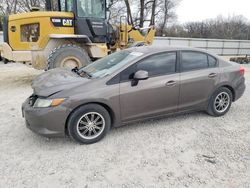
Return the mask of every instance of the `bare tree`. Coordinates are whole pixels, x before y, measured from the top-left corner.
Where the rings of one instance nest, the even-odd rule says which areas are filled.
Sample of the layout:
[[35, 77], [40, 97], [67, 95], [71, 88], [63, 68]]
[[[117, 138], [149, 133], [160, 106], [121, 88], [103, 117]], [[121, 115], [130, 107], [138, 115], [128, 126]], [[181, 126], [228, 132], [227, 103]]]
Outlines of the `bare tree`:
[[8, 15], [17, 13], [18, 9], [18, 1], [16, 0], [0, 0], [0, 11], [1, 15]]
[[135, 27], [136, 26], [143, 27], [147, 25], [153, 25], [158, 26], [162, 31], [166, 27], [168, 22], [173, 18], [175, 17], [175, 12], [174, 8], [178, 5], [179, 0], [141, 0], [137, 1], [127, 0], [108, 0], [110, 1], [110, 5], [112, 5], [110, 9], [111, 11], [111, 23], [115, 23], [119, 22], [119, 17], [123, 15], [127, 15], [127, 23]]
[[18, 3], [19, 1], [18, 6], [19, 6], [21, 11], [23, 12], [27, 12], [31, 11], [32, 7], [35, 7], [44, 8], [45, 4], [45, 0], [19, 0]]
[[155, 25], [156, 10], [157, 4], [157, 0], [153, 0], [151, 1], [152, 3], [151, 14], [150, 25]]
[[164, 30], [167, 26], [167, 22], [168, 23], [170, 19], [174, 19], [176, 16], [175, 12], [175, 8], [179, 3], [181, 1], [177, 0], [160, 0], [159, 5], [158, 3], [159, 9], [159, 14], [158, 19], [160, 19], [161, 20], [159, 24], [158, 30], [158, 34], [163, 36]]
[[130, 5], [129, 0], [124, 0], [126, 6], [127, 12], [127, 19], [128, 23], [132, 25], [133, 27], [134, 23], [133, 24], [134, 21], [133, 20], [132, 13]]
[[0, 14], [2, 15], [6, 15], [15, 14], [19, 12], [29, 12], [32, 8], [33, 7], [37, 7], [44, 8], [45, 4], [45, 0], [0, 0]]
[[140, 14], [139, 23], [139, 27], [141, 27], [142, 28], [144, 24], [144, 14], [145, 4], [145, 0], [140, 0]]

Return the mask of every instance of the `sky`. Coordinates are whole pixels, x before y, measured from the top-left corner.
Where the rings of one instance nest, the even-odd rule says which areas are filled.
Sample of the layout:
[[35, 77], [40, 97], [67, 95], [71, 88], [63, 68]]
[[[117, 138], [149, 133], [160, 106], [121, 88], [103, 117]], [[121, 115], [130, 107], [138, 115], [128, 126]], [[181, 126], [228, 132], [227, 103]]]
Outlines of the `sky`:
[[219, 15], [225, 16], [242, 15], [248, 19], [249, 21], [250, 19], [250, 0], [182, 0], [176, 10], [176, 12], [178, 16], [178, 22], [183, 23], [191, 21], [199, 21], [207, 19], [215, 18]]

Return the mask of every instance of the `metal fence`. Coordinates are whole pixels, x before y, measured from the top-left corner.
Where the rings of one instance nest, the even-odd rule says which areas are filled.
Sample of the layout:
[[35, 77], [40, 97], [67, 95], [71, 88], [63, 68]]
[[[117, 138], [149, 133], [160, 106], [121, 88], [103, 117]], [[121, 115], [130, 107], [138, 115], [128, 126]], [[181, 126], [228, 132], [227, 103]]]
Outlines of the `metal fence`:
[[[156, 46], [172, 46], [189, 47], [193, 47], [205, 49], [211, 52], [221, 56], [241, 56], [250, 55], [250, 40], [234, 40], [214, 39], [207, 39], [189, 38], [185, 38], [165, 37], [156, 37], [154, 42], [153, 45]], [[3, 42], [3, 34], [4, 33], [0, 32], [0, 43]]]
[[239, 56], [250, 55], [250, 40], [234, 40], [214, 39], [209, 39], [189, 38], [185, 38], [165, 37], [156, 37], [156, 38], [153, 44], [155, 46], [171, 46], [188, 47], [192, 47], [204, 49], [221, 56]]

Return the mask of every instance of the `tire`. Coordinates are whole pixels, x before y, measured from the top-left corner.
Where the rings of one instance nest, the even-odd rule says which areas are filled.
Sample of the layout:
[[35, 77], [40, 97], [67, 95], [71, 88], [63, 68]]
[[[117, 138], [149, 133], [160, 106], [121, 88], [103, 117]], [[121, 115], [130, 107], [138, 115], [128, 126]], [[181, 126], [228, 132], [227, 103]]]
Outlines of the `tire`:
[[[71, 138], [72, 139], [81, 144], [92, 144], [97, 142], [104, 138], [107, 133], [109, 132], [111, 125], [111, 120], [109, 112], [103, 107], [99, 105], [94, 104], [90, 104], [77, 108], [70, 116], [67, 124], [67, 128], [68, 134]], [[86, 116], [86, 114], [90, 121], [87, 121]], [[92, 114], [94, 114], [94, 118], [92, 120]], [[97, 134], [95, 134], [93, 129], [96, 129], [95, 130]], [[89, 137], [89, 132], [91, 132], [91, 134]], [[96, 128], [92, 128], [94, 127], [98, 127], [98, 129]], [[105, 122], [101, 124], [100, 122]]]
[[2, 60], [4, 64], [8, 64], [9, 62], [10, 61], [4, 58], [2, 58]]
[[72, 68], [72, 69], [76, 67], [80, 68], [85, 66], [92, 62], [90, 60], [90, 59], [88, 55], [84, 49], [78, 46], [71, 44], [67, 44], [60, 46], [52, 51], [47, 60], [47, 70], [48, 70], [61, 67], [67, 67]]
[[[225, 115], [229, 110], [231, 106], [233, 97], [232, 93], [228, 88], [222, 87], [220, 88], [214, 92], [214, 93], [211, 97], [208, 106], [207, 113], [210, 115], [215, 117], [219, 117]], [[223, 101], [220, 100], [224, 99], [223, 100]], [[226, 99], [227, 97], [227, 101]], [[226, 103], [223, 103], [224, 102]]]

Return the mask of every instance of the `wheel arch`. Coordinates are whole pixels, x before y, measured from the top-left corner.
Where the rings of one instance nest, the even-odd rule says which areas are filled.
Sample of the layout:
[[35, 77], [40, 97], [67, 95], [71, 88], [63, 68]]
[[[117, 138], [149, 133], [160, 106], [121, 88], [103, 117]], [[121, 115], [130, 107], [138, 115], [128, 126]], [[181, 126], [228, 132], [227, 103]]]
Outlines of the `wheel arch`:
[[229, 85], [224, 85], [220, 87], [224, 87], [230, 90], [232, 94], [233, 99], [232, 100], [234, 103], [235, 99], [235, 91], [233, 87]]
[[220, 88], [224, 88], [222, 87], [229, 89], [231, 91], [233, 98], [232, 100], [234, 103], [235, 99], [235, 94], [236, 96], [234, 88], [228, 83], [223, 83], [219, 85], [215, 88], [210, 97], [212, 97], [212, 96], [214, 93], [215, 92]]
[[102, 102], [87, 102], [89, 103], [85, 103], [77, 106], [71, 111], [67, 117], [65, 124], [65, 133], [68, 134], [67, 131], [68, 122], [71, 115], [79, 108], [83, 106], [85, 106], [91, 104], [95, 104], [101, 106], [107, 110], [110, 116], [111, 120], [111, 127], [113, 127], [116, 121], [116, 116], [114, 112], [110, 106]]

